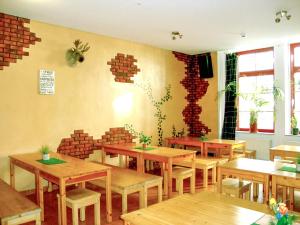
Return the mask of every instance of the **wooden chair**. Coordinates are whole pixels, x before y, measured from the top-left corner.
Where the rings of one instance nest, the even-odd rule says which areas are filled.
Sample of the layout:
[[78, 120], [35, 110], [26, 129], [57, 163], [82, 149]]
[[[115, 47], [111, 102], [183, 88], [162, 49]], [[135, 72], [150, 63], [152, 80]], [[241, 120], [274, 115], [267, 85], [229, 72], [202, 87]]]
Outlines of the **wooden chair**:
[[[147, 194], [148, 188], [156, 186], [158, 187], [158, 202], [162, 202], [162, 177], [144, 173], [143, 174], [129, 169], [121, 168], [109, 165], [112, 167], [111, 191], [121, 194], [122, 198], [122, 214], [127, 213], [127, 199], [128, 195], [132, 193], [139, 192], [139, 200], [140, 208], [147, 207], [148, 195]], [[98, 180], [90, 181], [89, 183], [96, 186], [100, 187], [105, 188], [105, 179], [96, 179]]]
[[[67, 192], [66, 197], [66, 206], [72, 208], [72, 215], [73, 225], [78, 225], [78, 209], [80, 209], [80, 220], [83, 221], [85, 220], [85, 207], [90, 205], [94, 205], [94, 220], [95, 220], [94, 224], [96, 225], [100, 225], [100, 198], [101, 194], [88, 189], [82, 188], [78, 188]], [[60, 219], [61, 210], [60, 208], [60, 204], [58, 204], [58, 216]], [[57, 194], [58, 200], [59, 203], [60, 198]], [[59, 225], [62, 223], [59, 219]]]
[[242, 181], [238, 179], [234, 178], [226, 178], [222, 180], [222, 193], [224, 193], [228, 195], [233, 195], [236, 197], [242, 197], [245, 192], [246, 196], [246, 197], [249, 201], [250, 199], [251, 185], [252, 183], [248, 181]]
[[32, 202], [0, 179], [0, 225], [15, 225], [22, 224], [27, 222], [34, 221], [36, 225], [41, 225], [41, 220], [40, 216], [41, 210], [36, 204]]
[[[179, 167], [177, 166], [173, 168], [172, 177], [174, 179], [176, 179], [176, 191], [178, 191], [180, 196], [181, 195], [183, 194], [183, 180], [187, 178], [190, 178], [190, 188], [191, 194], [193, 189], [194, 189], [193, 186], [195, 186], [195, 180], [193, 175], [194, 171], [193, 169], [184, 167]], [[168, 177], [167, 176], [166, 172], [164, 177]]]

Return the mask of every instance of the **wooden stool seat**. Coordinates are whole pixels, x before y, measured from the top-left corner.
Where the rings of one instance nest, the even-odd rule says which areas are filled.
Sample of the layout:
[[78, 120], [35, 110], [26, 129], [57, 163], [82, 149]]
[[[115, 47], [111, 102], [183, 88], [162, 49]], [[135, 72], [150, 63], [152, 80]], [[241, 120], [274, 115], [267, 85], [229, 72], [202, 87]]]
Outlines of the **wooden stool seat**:
[[[112, 166], [110, 165], [112, 169], [111, 190], [116, 193], [121, 194], [122, 198], [122, 214], [127, 213], [127, 199], [128, 195], [132, 193], [139, 192], [139, 200], [140, 208], [147, 207], [148, 193], [147, 195], [148, 188], [156, 186], [158, 187], [158, 202], [162, 202], [162, 177], [144, 173], [139, 173], [135, 171], [128, 169]], [[104, 188], [106, 184], [105, 179], [99, 179], [88, 182], [96, 186]]]
[[[77, 188], [79, 189], [74, 189], [66, 193], [66, 203], [67, 207], [72, 208], [72, 215], [73, 225], [78, 225], [78, 209], [80, 209], [80, 220], [83, 221], [85, 220], [85, 207], [90, 205], [94, 205], [94, 216], [95, 220], [94, 224], [96, 225], [100, 225], [100, 200], [101, 194], [97, 192], [88, 189], [82, 188]], [[59, 216], [60, 219], [60, 208], [58, 208]], [[59, 200], [59, 195], [57, 195], [57, 196]], [[60, 207], [60, 204], [58, 204], [58, 207]]]
[[183, 193], [183, 180], [187, 178], [190, 178], [190, 189], [192, 194], [193, 185], [195, 185], [195, 181], [193, 178], [194, 169], [190, 168], [182, 167], [180, 167], [177, 166], [173, 168], [172, 177], [172, 178], [176, 179], [176, 190], [178, 190], [180, 195], [184, 194]]
[[[256, 150], [245, 150], [245, 157], [248, 158], [256, 159]], [[243, 150], [237, 149], [233, 151], [236, 153], [238, 153], [243, 154]]]
[[248, 200], [250, 200], [251, 185], [252, 183], [248, 181], [242, 181], [238, 179], [234, 178], [226, 178], [222, 180], [222, 192], [229, 195], [233, 195], [236, 197], [240, 197], [245, 193]]
[[[232, 160], [240, 158], [244, 158], [245, 156], [245, 154], [241, 153], [234, 153], [232, 159]], [[229, 155], [221, 155], [222, 158], [229, 158]]]

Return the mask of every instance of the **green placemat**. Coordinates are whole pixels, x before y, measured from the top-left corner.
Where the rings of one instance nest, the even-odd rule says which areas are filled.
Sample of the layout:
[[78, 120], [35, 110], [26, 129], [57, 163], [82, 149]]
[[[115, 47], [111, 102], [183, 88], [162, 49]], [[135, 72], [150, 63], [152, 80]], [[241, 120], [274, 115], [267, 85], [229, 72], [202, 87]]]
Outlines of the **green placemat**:
[[156, 149], [153, 147], [147, 147], [144, 149], [143, 147], [139, 146], [140, 147], [135, 147], [135, 149], [144, 150], [146, 151]]
[[287, 166], [284, 166], [278, 170], [290, 172], [292, 172], [296, 173], [296, 171], [297, 173], [296, 168]]
[[65, 161], [55, 158], [50, 158], [49, 160], [45, 160], [41, 159], [42, 160], [36, 160], [39, 162], [43, 164], [50, 165], [56, 164], [60, 164], [65, 163]]

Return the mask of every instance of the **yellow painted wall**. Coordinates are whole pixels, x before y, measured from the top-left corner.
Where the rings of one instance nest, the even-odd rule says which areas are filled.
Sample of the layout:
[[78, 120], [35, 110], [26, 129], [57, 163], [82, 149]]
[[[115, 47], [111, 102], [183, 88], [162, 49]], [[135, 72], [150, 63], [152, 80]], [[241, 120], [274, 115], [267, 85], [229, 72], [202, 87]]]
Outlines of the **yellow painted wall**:
[[[156, 132], [156, 122], [154, 116], [154, 108], [143, 91], [132, 84], [120, 83], [115, 82], [107, 62], [118, 53], [131, 54], [138, 60], [137, 64], [141, 71], [136, 75], [135, 82], [150, 82], [155, 98], [160, 98], [164, 93], [164, 87], [168, 84], [172, 85], [171, 92], [174, 98], [164, 106], [164, 110], [167, 114], [167, 119], [164, 123], [165, 136], [170, 136], [173, 123], [179, 129], [186, 128], [182, 119], [182, 111], [186, 104], [185, 96], [186, 92], [180, 83], [184, 74], [184, 64], [180, 62], [173, 56], [172, 52], [149, 46], [57, 26], [31, 21], [30, 30], [43, 39], [29, 48], [30, 56], [24, 58], [0, 71], [0, 116], [1, 120], [0, 127], [0, 177], [8, 181], [9, 175], [8, 156], [12, 154], [34, 152], [42, 145], [47, 144], [55, 151], [62, 137], [67, 137], [76, 129], [83, 129], [91, 135], [98, 138], [111, 127], [122, 126], [126, 123], [133, 124], [138, 131], [143, 131], [147, 134], [153, 135], [154, 145], [157, 139]], [[91, 48], [86, 54], [85, 62], [74, 67], [69, 67], [65, 60], [65, 53], [75, 39], [80, 39], [84, 42], [88, 42]], [[40, 69], [54, 70], [56, 74], [55, 89], [55, 95], [51, 96], [39, 95], [38, 77]], [[17, 168], [17, 190], [33, 189], [33, 176]], [[121, 102], [128, 98], [131, 102], [131, 107], [125, 111], [113, 105], [119, 98]], [[212, 110], [216, 116], [212, 118], [210, 112], [203, 108], [203, 115], [208, 116], [207, 126], [211, 124], [217, 116], [216, 108]], [[202, 99], [209, 102], [210, 97]], [[201, 115], [203, 122], [205, 117]], [[214, 86], [210, 84], [209, 89]]]

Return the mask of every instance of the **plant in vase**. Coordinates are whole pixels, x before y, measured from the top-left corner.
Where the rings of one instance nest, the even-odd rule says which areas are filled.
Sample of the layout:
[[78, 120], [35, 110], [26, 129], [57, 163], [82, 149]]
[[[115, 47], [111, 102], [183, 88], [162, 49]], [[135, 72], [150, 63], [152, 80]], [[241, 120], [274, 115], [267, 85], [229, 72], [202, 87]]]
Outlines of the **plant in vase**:
[[296, 162], [296, 171], [299, 172], [300, 172], [300, 155], [298, 155]]
[[42, 153], [42, 159], [45, 160], [49, 160], [50, 158], [50, 150], [49, 146], [45, 145], [40, 148], [40, 152]]
[[293, 113], [291, 120], [291, 124], [292, 132], [293, 135], [298, 135], [299, 133], [299, 128], [297, 126], [297, 119]]
[[281, 202], [276, 203], [278, 202], [273, 198], [271, 198], [269, 202], [269, 205], [274, 214], [275, 218], [274, 220], [271, 220], [269, 224], [272, 225], [293, 225], [297, 218], [295, 215], [292, 215], [288, 214], [288, 208], [287, 208], [285, 203]]
[[148, 136], [143, 134], [144, 133], [140, 133], [139, 138], [139, 143], [141, 143], [144, 150], [145, 149], [147, 148], [147, 145], [150, 145], [152, 140], [152, 136]]

